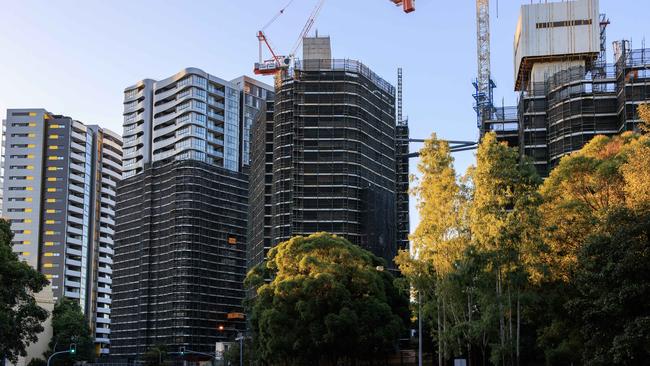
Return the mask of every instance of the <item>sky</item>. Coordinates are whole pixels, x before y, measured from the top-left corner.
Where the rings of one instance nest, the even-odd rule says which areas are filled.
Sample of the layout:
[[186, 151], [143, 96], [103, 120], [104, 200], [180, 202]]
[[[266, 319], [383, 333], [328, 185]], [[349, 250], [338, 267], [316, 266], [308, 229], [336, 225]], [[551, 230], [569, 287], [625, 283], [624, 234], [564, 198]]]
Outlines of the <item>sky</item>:
[[[67, 115], [88, 124], [97, 124], [121, 133], [123, 89], [144, 78], [163, 79], [190, 65], [227, 80], [246, 74], [252, 76], [252, 68], [259, 55], [256, 32], [287, 4], [289, 0], [0, 0], [0, 114], [4, 116], [6, 108], [44, 108], [53, 113]], [[412, 138], [425, 138], [435, 133], [442, 139], [476, 141], [478, 136], [471, 84], [477, 73], [476, 50], [475, 1], [417, 0], [415, 13], [405, 14], [388, 0], [327, 0], [314, 28], [322, 35], [331, 35], [333, 58], [358, 59], [396, 86], [396, 69], [402, 66], [404, 74], [404, 114], [408, 116]], [[491, 0], [491, 73], [496, 83], [495, 100], [497, 104], [516, 105], [516, 95], [513, 91], [513, 38], [520, 5], [540, 0]], [[600, 0], [600, 11], [608, 15], [611, 22], [607, 32], [610, 58], [612, 40], [631, 39], [633, 47], [640, 48], [649, 32], [650, 0]], [[294, 0], [284, 13], [265, 31], [277, 53], [285, 54], [290, 51], [317, 0]], [[474, 152], [455, 153], [455, 166], [460, 175], [474, 160]], [[412, 204], [412, 229], [418, 221]], [[412, 160], [411, 171], [415, 171], [417, 162]], [[272, 83], [272, 77], [264, 77], [262, 81]]]

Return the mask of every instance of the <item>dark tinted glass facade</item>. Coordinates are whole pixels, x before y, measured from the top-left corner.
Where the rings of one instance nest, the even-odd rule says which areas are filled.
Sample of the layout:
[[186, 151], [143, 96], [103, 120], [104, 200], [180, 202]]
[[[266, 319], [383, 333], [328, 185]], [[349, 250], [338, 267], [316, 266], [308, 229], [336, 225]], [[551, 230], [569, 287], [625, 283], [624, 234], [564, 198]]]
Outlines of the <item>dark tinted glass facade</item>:
[[249, 231], [247, 256], [249, 268], [263, 262], [271, 245], [272, 215], [272, 190], [273, 168], [273, 145], [274, 101], [266, 101], [264, 107], [253, 124], [252, 131], [250, 180]]
[[[396, 132], [394, 87], [379, 77], [363, 64], [349, 60], [308, 60], [297, 64], [293, 74], [284, 76], [276, 91], [273, 129], [264, 131], [267, 141], [272, 138], [272, 153], [265, 149], [253, 147], [253, 155], [266, 154], [265, 162], [272, 162], [270, 179], [272, 200], [270, 241], [272, 246], [296, 235], [305, 235], [322, 231], [338, 234], [384, 258], [390, 267], [399, 246], [405, 246], [405, 237], [398, 241]], [[258, 263], [264, 255], [254, 254]], [[258, 190], [252, 180], [251, 192]], [[401, 219], [408, 219], [408, 215], [401, 214]], [[400, 134], [409, 134], [407, 129]]]
[[[236, 331], [244, 329], [244, 320], [237, 318], [243, 312], [242, 301], [244, 294], [242, 286], [246, 263], [247, 175], [196, 161], [187, 160], [146, 167], [143, 173], [123, 180], [118, 186], [117, 227], [115, 250], [113, 313], [114, 325], [111, 354], [123, 357], [132, 357], [140, 355], [153, 345], [165, 344], [170, 352], [176, 352], [183, 346], [190, 350], [202, 352], [213, 352], [217, 341], [233, 341]], [[224, 331], [217, 330], [223, 324]]]

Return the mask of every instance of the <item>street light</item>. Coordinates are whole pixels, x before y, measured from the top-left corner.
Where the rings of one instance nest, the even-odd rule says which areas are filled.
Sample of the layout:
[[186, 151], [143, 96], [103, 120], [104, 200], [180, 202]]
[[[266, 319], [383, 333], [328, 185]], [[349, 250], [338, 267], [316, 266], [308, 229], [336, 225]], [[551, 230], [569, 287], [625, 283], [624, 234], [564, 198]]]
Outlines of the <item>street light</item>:
[[50, 362], [53, 357], [60, 354], [67, 353], [72, 354], [72, 355], [76, 354], [76, 343], [75, 345], [74, 343], [70, 345], [68, 350], [67, 350], [56, 352], [49, 356], [47, 362], [47, 366], [50, 366]]

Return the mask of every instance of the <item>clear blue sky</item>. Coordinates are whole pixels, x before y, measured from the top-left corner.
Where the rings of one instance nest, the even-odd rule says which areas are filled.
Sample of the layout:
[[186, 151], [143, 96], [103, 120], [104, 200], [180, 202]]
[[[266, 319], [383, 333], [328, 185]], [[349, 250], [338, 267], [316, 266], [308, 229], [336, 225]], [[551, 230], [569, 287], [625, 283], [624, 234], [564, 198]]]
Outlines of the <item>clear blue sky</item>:
[[[143, 78], [164, 78], [190, 65], [227, 79], [250, 73], [259, 51], [255, 33], [289, 0], [76, 0], [0, 0], [0, 8], [3, 15], [0, 25], [0, 114], [4, 117], [6, 108], [43, 107], [54, 113], [65, 114], [89, 124], [99, 124], [121, 133], [123, 88]], [[404, 108], [410, 122], [412, 137], [428, 137], [433, 131], [443, 138], [469, 140], [477, 139], [471, 82], [476, 73], [475, 4], [473, 0], [418, 0], [416, 12], [406, 15], [387, 0], [327, 0], [315, 27], [320, 33], [332, 36], [333, 57], [360, 59], [387, 80], [396, 83], [396, 67], [404, 68]], [[492, 76], [498, 84], [495, 100], [514, 105], [512, 41], [520, 4], [532, 2], [528, 0], [500, 0], [497, 19], [497, 1], [491, 3]], [[634, 47], [641, 47], [642, 41], [649, 31], [650, 0], [601, 0], [601, 12], [606, 12], [612, 23], [608, 29], [608, 42], [623, 38], [632, 39]], [[279, 53], [286, 53], [293, 45], [316, 0], [295, 0], [291, 6], [266, 32]], [[473, 152], [456, 154], [458, 172], [462, 172], [474, 161]]]

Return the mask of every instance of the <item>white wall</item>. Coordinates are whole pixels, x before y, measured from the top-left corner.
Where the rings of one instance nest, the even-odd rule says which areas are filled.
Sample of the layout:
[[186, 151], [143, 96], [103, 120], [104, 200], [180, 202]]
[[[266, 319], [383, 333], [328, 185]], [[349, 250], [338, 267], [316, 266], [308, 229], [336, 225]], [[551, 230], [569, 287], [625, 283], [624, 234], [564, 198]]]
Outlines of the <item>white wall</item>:
[[[514, 47], [514, 64], [515, 79], [519, 78], [520, 68], [523, 60], [527, 58], [538, 57], [561, 60], [563, 56], [579, 54], [599, 54], [600, 47], [599, 0], [578, 0], [571, 1], [524, 5], [521, 8], [518, 23], [515, 34]], [[576, 20], [590, 20], [592, 24], [565, 26], [559, 26], [544, 28], [537, 28], [537, 24]]]

